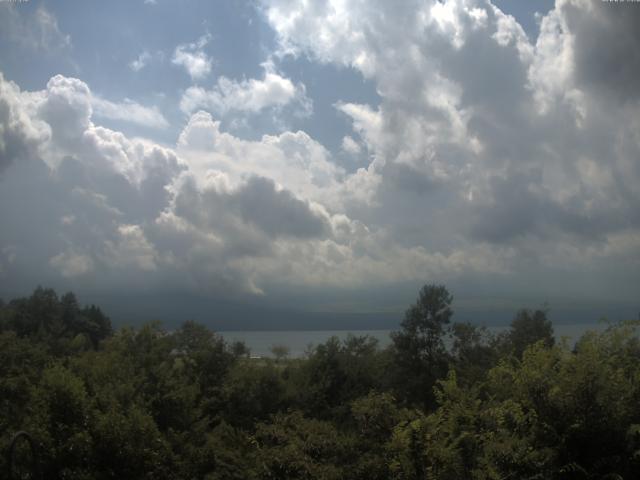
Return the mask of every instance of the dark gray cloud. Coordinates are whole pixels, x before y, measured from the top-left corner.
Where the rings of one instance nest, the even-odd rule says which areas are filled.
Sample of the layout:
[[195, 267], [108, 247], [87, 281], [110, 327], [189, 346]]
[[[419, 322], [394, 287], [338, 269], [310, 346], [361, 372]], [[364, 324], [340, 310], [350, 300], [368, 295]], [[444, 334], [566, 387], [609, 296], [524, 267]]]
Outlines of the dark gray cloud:
[[326, 236], [330, 230], [326, 219], [312, 211], [308, 203], [297, 198], [288, 190], [278, 190], [273, 180], [255, 176], [250, 178], [235, 190], [229, 191], [218, 191], [212, 187], [200, 192], [192, 180], [186, 183], [176, 198], [176, 213], [204, 226], [216, 230], [224, 230], [223, 225], [231, 225], [239, 220], [258, 229], [273, 238], [287, 236], [304, 239]]
[[298, 199], [290, 192], [285, 190], [276, 190], [275, 183], [270, 179], [258, 177], [251, 177], [243, 187], [230, 198], [231, 207], [237, 206], [241, 216], [246, 221], [254, 224], [270, 235], [275, 237], [285, 235], [301, 238], [311, 238], [324, 236], [330, 231], [326, 219], [311, 211], [308, 203]]
[[632, 2], [603, 2], [594, 0], [587, 5], [578, 3], [565, 2], [562, 8], [568, 28], [573, 36], [574, 54], [575, 80], [578, 85], [595, 94], [604, 94], [621, 102], [638, 102], [640, 94], [640, 29], [640, 8]]
[[429, 172], [419, 171], [415, 166], [393, 163], [386, 166], [384, 171], [385, 177], [385, 181], [390, 183], [394, 191], [400, 190], [417, 194], [418, 195], [423, 195], [428, 193], [437, 187], [439, 182]]
[[507, 179], [494, 177], [491, 181], [493, 200], [489, 205], [476, 205], [472, 211], [473, 221], [471, 225], [471, 234], [477, 239], [494, 243], [507, 244], [531, 235], [550, 240], [560, 233], [574, 236], [575, 241], [604, 241], [605, 233], [627, 227], [624, 216], [613, 216], [610, 211], [602, 212], [592, 212], [589, 216], [584, 212], [581, 205], [563, 205], [553, 202], [550, 192], [536, 192], [536, 186], [540, 184], [539, 175], [522, 175], [514, 174]]

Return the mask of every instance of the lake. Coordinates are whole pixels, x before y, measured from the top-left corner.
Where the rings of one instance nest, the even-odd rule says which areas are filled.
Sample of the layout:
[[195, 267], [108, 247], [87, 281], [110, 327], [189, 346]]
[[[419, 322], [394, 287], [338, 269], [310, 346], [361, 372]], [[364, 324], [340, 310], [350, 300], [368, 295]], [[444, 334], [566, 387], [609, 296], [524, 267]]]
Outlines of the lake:
[[[273, 345], [284, 345], [290, 349], [289, 357], [296, 358], [304, 356], [310, 345], [316, 345], [326, 342], [332, 335], [344, 340], [350, 333], [356, 336], [368, 335], [377, 339], [380, 347], [386, 347], [391, 341], [390, 336], [391, 330], [321, 330], [317, 331], [223, 331], [219, 332], [227, 342], [243, 341], [250, 350], [252, 356], [268, 357], [273, 356], [270, 350]], [[596, 323], [594, 324], [577, 324], [553, 325], [556, 338], [559, 342], [563, 337], [567, 337], [570, 343], [575, 343], [587, 330], [603, 331], [608, 325], [604, 323]], [[493, 333], [498, 333], [509, 328], [508, 326], [492, 326], [486, 328]]]

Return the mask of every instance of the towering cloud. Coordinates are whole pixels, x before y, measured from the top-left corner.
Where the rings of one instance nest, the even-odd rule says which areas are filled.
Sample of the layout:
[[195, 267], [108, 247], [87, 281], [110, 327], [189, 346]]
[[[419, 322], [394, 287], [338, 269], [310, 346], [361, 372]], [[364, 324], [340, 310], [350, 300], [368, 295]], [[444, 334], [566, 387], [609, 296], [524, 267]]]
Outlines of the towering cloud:
[[[405, 2], [401, 5], [374, 5], [358, 2], [310, 2], [292, 5], [278, 0], [265, 2], [266, 17], [277, 32], [282, 53], [306, 56], [317, 61], [353, 67], [375, 82], [382, 102], [377, 111], [366, 105], [341, 104], [337, 107], [353, 119], [354, 130], [362, 137], [375, 158], [371, 169], [381, 176], [378, 196], [383, 213], [376, 218], [406, 239], [406, 232], [416, 229], [416, 220], [426, 227], [411, 240], [430, 248], [461, 239], [513, 246], [544, 258], [563, 243], [568, 249], [602, 248], [620, 236], [634, 235], [638, 228], [638, 139], [637, 135], [638, 103], [634, 82], [639, 38], [632, 25], [640, 10], [629, 5], [618, 7], [601, 2], [558, 1], [555, 8], [541, 21], [541, 34], [532, 44], [516, 20], [486, 1]], [[441, 240], [432, 230], [448, 233]], [[406, 213], [400, 216], [390, 214], [401, 209]], [[637, 245], [628, 254], [637, 253]]]

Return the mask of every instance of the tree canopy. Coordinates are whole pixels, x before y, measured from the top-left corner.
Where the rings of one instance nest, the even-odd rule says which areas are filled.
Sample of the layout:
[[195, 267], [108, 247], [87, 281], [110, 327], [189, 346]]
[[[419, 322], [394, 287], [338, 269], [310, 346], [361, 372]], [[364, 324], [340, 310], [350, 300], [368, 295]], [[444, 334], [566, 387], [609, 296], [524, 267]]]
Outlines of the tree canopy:
[[[552, 325], [545, 310], [517, 312], [507, 333], [495, 336], [477, 325], [452, 323], [452, 297], [443, 285], [427, 285], [420, 291], [388, 348], [382, 349], [372, 337], [333, 338], [310, 349], [304, 358], [288, 358], [276, 351], [276, 358], [251, 358], [245, 345], [226, 343], [222, 337], [196, 322], [186, 322], [174, 331], [166, 331], [159, 322], [113, 330], [108, 319], [97, 306], [82, 306], [73, 294], [58, 295], [51, 289], [37, 288], [32, 296], [0, 304], [0, 447], [5, 453], [15, 432], [27, 431], [37, 444], [39, 468], [46, 479], [311, 479], [400, 480], [445, 479], [634, 479], [640, 477], [640, 321], [612, 324], [603, 333], [588, 332], [574, 346], [554, 342]], [[16, 463], [28, 471], [31, 457], [22, 446], [16, 451]], [[1, 455], [0, 471], [7, 471], [7, 455]]]

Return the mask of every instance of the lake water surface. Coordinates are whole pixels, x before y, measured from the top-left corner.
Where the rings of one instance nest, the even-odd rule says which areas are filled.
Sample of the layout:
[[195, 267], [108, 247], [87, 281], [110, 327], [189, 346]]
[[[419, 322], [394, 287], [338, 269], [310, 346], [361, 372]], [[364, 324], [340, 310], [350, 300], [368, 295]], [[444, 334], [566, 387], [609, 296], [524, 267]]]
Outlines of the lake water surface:
[[[332, 335], [344, 340], [350, 334], [357, 336], [368, 335], [377, 339], [382, 349], [391, 342], [390, 336], [391, 330], [323, 330], [321, 331], [226, 331], [218, 332], [229, 342], [242, 341], [249, 347], [252, 356], [268, 357], [273, 356], [270, 350], [274, 345], [284, 345], [290, 349], [289, 357], [295, 358], [304, 356], [310, 345], [314, 346], [326, 342]], [[575, 343], [587, 330], [603, 331], [608, 325], [604, 322], [594, 324], [579, 324], [553, 325], [556, 338], [559, 342], [563, 337], [567, 337], [570, 343]], [[487, 327], [491, 333], [498, 333], [509, 328], [508, 326], [493, 327]]]

